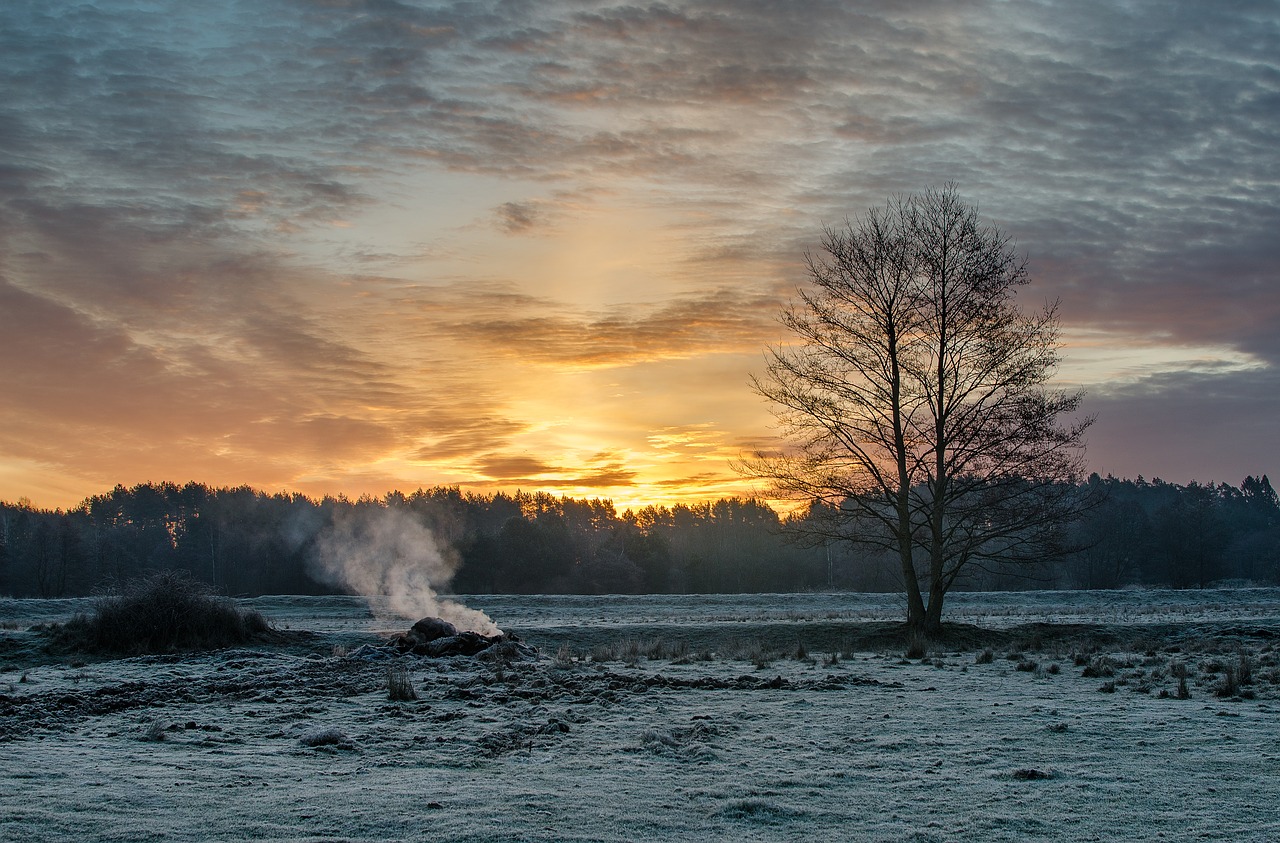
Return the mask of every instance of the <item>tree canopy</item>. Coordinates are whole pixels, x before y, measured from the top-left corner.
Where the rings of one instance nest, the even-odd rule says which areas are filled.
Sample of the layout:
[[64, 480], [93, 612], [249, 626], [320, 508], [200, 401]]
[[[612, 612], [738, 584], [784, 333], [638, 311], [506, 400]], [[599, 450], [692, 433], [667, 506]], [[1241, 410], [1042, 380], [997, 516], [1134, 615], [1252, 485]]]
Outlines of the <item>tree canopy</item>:
[[970, 565], [1014, 561], [1033, 562], [1059, 550], [1062, 526], [1081, 510], [1075, 484], [1083, 464], [1083, 435], [1091, 419], [1061, 420], [1077, 412], [1083, 395], [1045, 387], [1059, 359], [1056, 304], [1025, 314], [1014, 299], [1030, 276], [1007, 236], [989, 224], [949, 186], [891, 200], [823, 236], [821, 255], [808, 257], [809, 282], [780, 316], [795, 341], [769, 350], [766, 374], [753, 381], [756, 391], [771, 402], [790, 450], [748, 461], [746, 470], [771, 482], [777, 493], [823, 504], [827, 535], [882, 547], [897, 554], [910, 625], [929, 631], [939, 627], [944, 596]]

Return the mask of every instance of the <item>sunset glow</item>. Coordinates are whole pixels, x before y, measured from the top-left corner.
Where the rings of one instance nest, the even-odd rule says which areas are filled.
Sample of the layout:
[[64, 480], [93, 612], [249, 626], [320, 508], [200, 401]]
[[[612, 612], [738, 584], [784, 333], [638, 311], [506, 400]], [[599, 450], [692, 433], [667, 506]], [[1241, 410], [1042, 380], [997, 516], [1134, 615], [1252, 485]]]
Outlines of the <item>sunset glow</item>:
[[1272, 9], [1164, 3], [788, 4], [684, 3], [654, 7], [568, 2], [489, 6], [287, 2], [85, 4], [68, 0], [0, 8], [0, 499], [66, 507], [115, 485], [165, 480], [354, 496], [446, 484], [483, 492], [522, 489], [612, 499], [619, 508], [763, 493], [732, 469], [737, 457], [776, 444], [769, 410], [748, 386], [767, 346], [785, 340], [775, 314], [805, 277], [804, 253], [818, 248], [823, 229], [899, 193], [950, 181], [1030, 257], [1029, 307], [1061, 298], [1065, 346], [1060, 383], [1088, 390], [1090, 465], [1105, 474], [1232, 482], [1280, 469], [1280, 238], [1279, 20]]

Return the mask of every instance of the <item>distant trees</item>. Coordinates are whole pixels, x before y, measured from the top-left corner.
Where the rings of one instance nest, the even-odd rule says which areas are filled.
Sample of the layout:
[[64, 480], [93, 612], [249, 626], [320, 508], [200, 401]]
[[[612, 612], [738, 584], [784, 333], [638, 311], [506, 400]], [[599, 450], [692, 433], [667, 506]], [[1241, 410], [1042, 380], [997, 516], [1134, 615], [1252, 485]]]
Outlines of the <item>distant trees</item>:
[[779, 516], [763, 502], [743, 498], [618, 513], [610, 501], [576, 499], [541, 493], [477, 495], [446, 487], [351, 500], [343, 497], [314, 500], [295, 494], [268, 494], [245, 487], [215, 489], [198, 484], [146, 483], [93, 496], [68, 512], [38, 510], [25, 503], [0, 505], [0, 594], [49, 597], [85, 594], [106, 583], [144, 577], [156, 571], [182, 571], [229, 594], [330, 593], [334, 589], [313, 568], [320, 538], [342, 520], [386, 509], [402, 510], [425, 527], [457, 557], [454, 591], [477, 593], [606, 593], [791, 590], [828, 586], [816, 564], [807, 564], [804, 551], [788, 545], [778, 532]]
[[[460, 593], [776, 592], [819, 589], [882, 591], [900, 588], [900, 563], [895, 554], [823, 533], [838, 513], [820, 502], [782, 517], [763, 501], [743, 498], [617, 512], [609, 501], [576, 499], [539, 493], [477, 495], [446, 487], [354, 499], [264, 493], [250, 489], [160, 483], [116, 488], [68, 510], [41, 510], [26, 502], [0, 504], [0, 595], [42, 597], [86, 595], [103, 586], [173, 570], [233, 595], [333, 593], [334, 587], [312, 575], [318, 542], [336, 523], [394, 508], [430, 530], [454, 555], [458, 566], [451, 589]], [[1023, 576], [977, 567], [956, 580], [955, 589], [1116, 588], [1132, 584], [1189, 587], [1227, 582], [1280, 584], [1280, 505], [1266, 477], [1249, 478], [1239, 487], [1092, 477], [1077, 492], [1104, 498], [1070, 529], [1069, 543], [1080, 549], [1036, 566], [1017, 566]], [[806, 544], [791, 540], [797, 533], [810, 537]]]
[[1080, 548], [1058, 565], [1057, 584], [1069, 588], [1113, 588], [1136, 583], [1181, 588], [1204, 587], [1223, 582], [1280, 584], [1280, 505], [1267, 477], [1247, 477], [1239, 488], [1224, 484], [1171, 484], [1159, 480], [1102, 478], [1092, 474], [1087, 485], [1103, 492], [1103, 500], [1073, 527], [1073, 540]]
[[1057, 363], [1057, 320], [1053, 305], [1028, 316], [1017, 307], [1013, 297], [1029, 276], [1004, 233], [983, 223], [951, 185], [891, 201], [840, 230], [826, 230], [822, 256], [809, 258], [810, 284], [780, 316], [797, 342], [770, 350], [766, 374], [753, 383], [758, 393], [769, 400], [793, 450], [749, 461], [747, 470], [771, 483], [779, 494], [822, 503], [833, 517], [820, 527], [823, 535], [882, 548], [897, 555], [910, 626], [929, 632], [939, 629], [945, 595], [967, 568], [997, 562], [1035, 562], [1060, 551], [1060, 528], [1082, 510], [1075, 483], [1082, 464], [1083, 434], [1090, 420], [1060, 423], [1078, 408], [1082, 396], [1044, 388]]

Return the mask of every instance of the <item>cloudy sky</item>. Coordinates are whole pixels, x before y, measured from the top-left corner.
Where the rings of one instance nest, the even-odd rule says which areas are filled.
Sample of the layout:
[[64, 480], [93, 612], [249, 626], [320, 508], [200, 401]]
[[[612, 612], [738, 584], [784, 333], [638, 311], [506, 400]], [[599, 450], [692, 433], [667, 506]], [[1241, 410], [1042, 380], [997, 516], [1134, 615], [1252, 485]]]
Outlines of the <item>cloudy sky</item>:
[[98, 0], [18, 0], [0, 5], [0, 498], [63, 507], [119, 483], [168, 480], [354, 495], [442, 484], [612, 497], [620, 506], [750, 492], [728, 461], [771, 440], [771, 414], [747, 382], [781, 334], [775, 314], [804, 278], [803, 253], [816, 248], [822, 229], [897, 194], [951, 181], [1027, 254], [1035, 284], [1019, 298], [1030, 308], [1061, 298], [1065, 346], [1061, 385], [1087, 388], [1090, 467], [1119, 476], [1230, 482], [1280, 468], [1280, 3], [1151, 1], [692, 2], [650, 5], [576, 1], [437, 3], [384, 0]]

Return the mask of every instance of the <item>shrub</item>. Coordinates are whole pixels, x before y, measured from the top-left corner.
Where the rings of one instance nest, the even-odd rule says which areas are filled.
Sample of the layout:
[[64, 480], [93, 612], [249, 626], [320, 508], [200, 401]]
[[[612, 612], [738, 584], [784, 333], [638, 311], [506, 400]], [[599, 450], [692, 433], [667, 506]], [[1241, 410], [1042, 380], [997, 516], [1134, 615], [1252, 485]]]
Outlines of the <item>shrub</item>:
[[975, 664], [991, 664], [994, 660], [994, 653], [990, 648], [984, 650], [975, 657]]
[[239, 610], [231, 600], [214, 594], [211, 588], [178, 571], [163, 571], [145, 578], [129, 582], [117, 591], [98, 597], [92, 615], [76, 617], [59, 630], [60, 643], [75, 649], [128, 654], [160, 653], [184, 649], [211, 649], [244, 644], [271, 628], [261, 614]]

